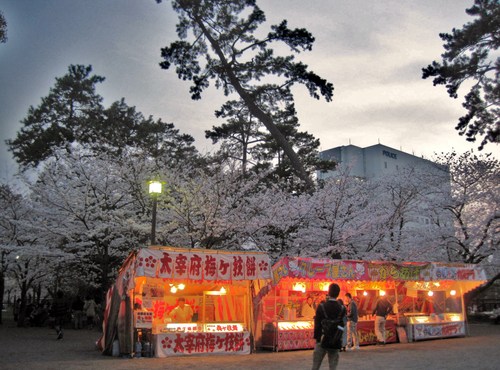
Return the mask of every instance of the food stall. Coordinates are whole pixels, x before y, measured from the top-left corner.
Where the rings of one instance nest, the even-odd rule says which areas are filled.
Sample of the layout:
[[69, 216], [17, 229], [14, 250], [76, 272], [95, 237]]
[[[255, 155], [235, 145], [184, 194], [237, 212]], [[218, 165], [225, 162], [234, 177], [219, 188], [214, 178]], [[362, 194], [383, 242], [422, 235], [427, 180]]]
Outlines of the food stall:
[[[255, 327], [253, 319], [253, 295], [259, 293], [259, 287], [264, 286], [270, 281], [271, 275], [269, 259], [266, 254], [255, 252], [236, 252], [199, 249], [185, 249], [169, 247], [148, 247], [132, 253], [123, 266], [109, 296], [105, 314], [104, 334], [101, 340], [103, 352], [109, 355], [114, 338], [118, 341], [120, 354], [125, 355], [166, 357], [180, 355], [205, 354], [247, 354], [251, 352]], [[189, 319], [178, 320], [173, 309], [184, 304], [189, 306]]]
[[273, 280], [273, 287], [262, 301], [258, 316], [258, 323], [262, 332], [260, 347], [278, 351], [285, 350], [314, 348], [315, 342], [313, 338], [313, 318], [304, 314], [304, 305], [312, 301], [315, 308], [326, 298], [329, 284], [334, 281], [341, 286], [340, 298], [345, 301], [345, 293], [350, 292], [357, 303], [359, 312], [358, 331], [361, 345], [376, 344], [372, 312], [380, 296], [385, 295], [393, 305], [393, 312], [386, 321], [386, 343], [394, 343], [403, 335], [411, 341], [415, 340], [466, 335], [465, 318], [463, 303], [463, 294], [485, 282], [486, 278], [483, 269], [474, 265], [426, 262], [378, 262], [286, 257], [277, 262], [272, 268]]

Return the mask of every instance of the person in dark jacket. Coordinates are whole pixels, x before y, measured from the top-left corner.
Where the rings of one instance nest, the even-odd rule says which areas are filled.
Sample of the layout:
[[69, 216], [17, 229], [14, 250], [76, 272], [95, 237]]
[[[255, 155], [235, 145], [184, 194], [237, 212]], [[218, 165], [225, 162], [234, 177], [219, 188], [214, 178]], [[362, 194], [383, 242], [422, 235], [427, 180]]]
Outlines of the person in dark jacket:
[[347, 305], [347, 346], [348, 344], [347, 350], [359, 350], [359, 336], [357, 331], [358, 313], [357, 305], [350, 293], [346, 293]]
[[72, 304], [71, 311], [72, 309], [73, 321], [74, 329], [82, 329], [84, 326], [84, 317], [86, 320], [86, 314], [83, 312], [84, 302], [80, 296], [78, 294]]
[[375, 321], [374, 325], [375, 333], [377, 337], [377, 344], [381, 345], [385, 345], [386, 335], [386, 331], [385, 327], [386, 321], [387, 316], [391, 313], [393, 308], [391, 303], [390, 303], [385, 295], [379, 298], [373, 311], [373, 315], [375, 315]]
[[56, 294], [56, 298], [55, 298], [51, 307], [51, 314], [55, 320], [55, 329], [57, 333], [57, 338], [58, 340], [62, 339], [64, 334], [63, 332], [64, 324], [66, 317], [68, 313], [68, 306], [66, 301], [65, 301], [63, 292], [59, 290]]
[[344, 331], [342, 337], [342, 347], [340, 350], [340, 352], [344, 351], [345, 352], [346, 351], [347, 343], [347, 321], [348, 323], [346, 312], [347, 314], [347, 309], [342, 299], [337, 299], [337, 301], [341, 306], [343, 311], [342, 316], [343, 314], [343, 326], [345, 330]]
[[316, 342], [315, 348], [313, 354], [313, 361], [312, 370], [318, 370], [326, 354], [328, 354], [329, 366], [329, 370], [335, 370], [337, 367], [339, 359], [339, 349], [326, 349], [321, 346], [322, 328], [321, 321], [326, 318], [325, 316], [325, 312], [329, 319], [335, 319], [342, 315], [342, 308], [337, 301], [337, 298], [340, 292], [339, 284], [333, 283], [329, 286], [327, 301], [320, 304], [316, 310], [316, 314], [314, 320], [314, 338]]

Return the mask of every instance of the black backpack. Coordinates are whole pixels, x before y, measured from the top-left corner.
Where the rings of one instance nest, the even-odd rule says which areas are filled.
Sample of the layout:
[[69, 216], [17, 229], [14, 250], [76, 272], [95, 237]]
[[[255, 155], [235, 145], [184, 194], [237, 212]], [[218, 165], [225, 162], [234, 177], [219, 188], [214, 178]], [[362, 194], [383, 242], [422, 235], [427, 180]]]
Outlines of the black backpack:
[[325, 349], [342, 349], [342, 337], [345, 329], [344, 327], [343, 316], [344, 312], [341, 307], [340, 315], [335, 319], [330, 319], [327, 314], [325, 308], [323, 304], [321, 304], [322, 309], [325, 317], [321, 322], [322, 330], [321, 347]]

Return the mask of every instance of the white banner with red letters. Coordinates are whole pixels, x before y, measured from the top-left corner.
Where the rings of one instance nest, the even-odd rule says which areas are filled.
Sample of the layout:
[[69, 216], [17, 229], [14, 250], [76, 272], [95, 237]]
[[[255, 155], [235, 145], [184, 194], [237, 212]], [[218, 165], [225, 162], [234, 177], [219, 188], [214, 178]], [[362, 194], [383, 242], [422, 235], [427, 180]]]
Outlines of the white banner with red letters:
[[227, 252], [221, 253], [201, 249], [183, 250], [172, 248], [168, 248], [150, 249], [147, 248], [139, 250], [136, 260], [136, 276], [157, 277], [165, 279], [219, 281], [271, 279], [271, 267], [269, 258], [266, 254], [245, 252], [237, 253], [231, 253]]
[[164, 333], [155, 335], [155, 357], [164, 357], [195, 354], [239, 354], [243, 355], [250, 354], [250, 332], [223, 332], [219, 333], [209, 332], [200, 332], [198, 333]]

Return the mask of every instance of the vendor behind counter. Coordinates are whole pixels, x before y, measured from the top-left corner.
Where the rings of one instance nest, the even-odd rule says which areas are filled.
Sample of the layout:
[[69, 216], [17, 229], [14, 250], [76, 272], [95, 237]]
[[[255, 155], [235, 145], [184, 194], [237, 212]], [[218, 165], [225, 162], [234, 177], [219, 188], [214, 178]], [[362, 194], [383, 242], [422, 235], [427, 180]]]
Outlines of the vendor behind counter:
[[170, 312], [169, 316], [172, 320], [173, 322], [178, 323], [183, 323], [192, 322], [193, 314], [194, 314], [193, 310], [190, 305], [189, 305], [185, 303], [186, 301], [184, 297], [179, 297], [177, 306]]

